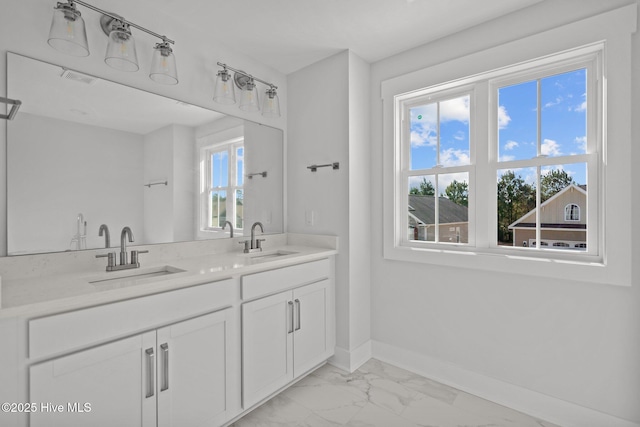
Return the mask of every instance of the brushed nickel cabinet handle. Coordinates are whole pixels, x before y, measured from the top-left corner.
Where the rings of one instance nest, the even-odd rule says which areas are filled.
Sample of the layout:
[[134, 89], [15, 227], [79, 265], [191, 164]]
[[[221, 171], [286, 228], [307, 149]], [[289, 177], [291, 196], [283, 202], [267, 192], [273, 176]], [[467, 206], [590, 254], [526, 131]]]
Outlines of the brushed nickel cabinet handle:
[[288, 333], [293, 333], [294, 329], [294, 317], [293, 308], [294, 306], [292, 301], [288, 301], [288, 306], [290, 317], [290, 323], [288, 331]]
[[154, 380], [155, 361], [155, 357], [153, 348], [149, 348], [145, 350], [147, 369], [147, 386], [146, 399], [154, 396], [155, 383]]
[[300, 330], [301, 326], [301, 317], [300, 310], [301, 306], [300, 301], [299, 299], [295, 299], [296, 308], [297, 312], [297, 326], [295, 329], [295, 331]]
[[162, 366], [163, 376], [161, 389], [160, 392], [168, 390], [169, 386], [169, 348], [167, 343], [165, 343], [160, 346], [162, 352], [163, 358], [163, 368]]

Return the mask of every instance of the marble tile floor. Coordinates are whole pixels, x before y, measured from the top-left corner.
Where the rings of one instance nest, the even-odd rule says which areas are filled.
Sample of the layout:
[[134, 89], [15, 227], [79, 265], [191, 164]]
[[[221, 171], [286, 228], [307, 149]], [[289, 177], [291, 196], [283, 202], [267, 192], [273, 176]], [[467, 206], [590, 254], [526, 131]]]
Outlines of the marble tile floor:
[[338, 426], [359, 427], [371, 426], [384, 427], [559, 427], [551, 423], [546, 422], [428, 379], [372, 358], [353, 374], [346, 372], [327, 364], [234, 423], [231, 427], [279, 427], [283, 426], [326, 427]]

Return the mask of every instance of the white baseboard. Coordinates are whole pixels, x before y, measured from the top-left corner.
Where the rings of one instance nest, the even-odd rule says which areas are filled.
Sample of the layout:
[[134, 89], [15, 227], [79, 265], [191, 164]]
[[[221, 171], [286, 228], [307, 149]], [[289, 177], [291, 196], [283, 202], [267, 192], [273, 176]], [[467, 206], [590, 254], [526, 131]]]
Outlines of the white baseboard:
[[564, 427], [640, 427], [640, 424], [618, 418], [607, 414], [556, 398], [533, 391], [464, 369], [454, 365], [424, 355], [376, 341], [372, 341], [373, 357], [382, 361], [410, 371], [485, 399]]
[[352, 373], [369, 360], [372, 356], [372, 342], [369, 340], [364, 343], [355, 349], [350, 351], [340, 347], [336, 347], [334, 356], [329, 359], [328, 363], [348, 372]]

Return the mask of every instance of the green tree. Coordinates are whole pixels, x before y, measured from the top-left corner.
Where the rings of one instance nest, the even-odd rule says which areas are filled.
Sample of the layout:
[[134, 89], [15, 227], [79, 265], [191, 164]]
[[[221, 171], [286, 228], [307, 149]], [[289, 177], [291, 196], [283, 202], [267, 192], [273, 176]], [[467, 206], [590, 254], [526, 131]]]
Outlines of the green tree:
[[568, 186], [574, 184], [574, 180], [565, 170], [555, 169], [543, 175], [540, 182], [541, 186], [541, 201], [544, 202]]
[[409, 194], [414, 195], [424, 195], [431, 196], [435, 195], [435, 189], [432, 183], [424, 178], [418, 187], [411, 187], [409, 193]]
[[522, 177], [509, 170], [500, 177], [497, 187], [498, 208], [498, 240], [501, 242], [512, 242], [512, 237], [511, 232], [507, 229], [509, 225], [535, 207], [536, 193], [535, 186], [526, 183]]
[[464, 182], [458, 182], [457, 180], [453, 180], [445, 189], [445, 194], [448, 199], [457, 204], [464, 206], [468, 206], [468, 183], [463, 181]]

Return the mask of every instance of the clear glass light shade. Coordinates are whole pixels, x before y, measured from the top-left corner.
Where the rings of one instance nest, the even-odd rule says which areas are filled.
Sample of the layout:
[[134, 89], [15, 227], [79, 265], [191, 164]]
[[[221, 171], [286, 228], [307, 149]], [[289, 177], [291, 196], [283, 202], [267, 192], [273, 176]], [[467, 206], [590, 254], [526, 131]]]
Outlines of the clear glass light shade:
[[53, 10], [54, 12], [48, 40], [48, 44], [57, 50], [70, 55], [82, 57], [89, 55], [89, 51], [84, 20], [82, 18], [80, 12], [73, 7], [67, 4], [61, 4]]
[[168, 42], [164, 42], [156, 44], [153, 54], [150, 74], [149, 77], [156, 82], [162, 84], [174, 85], [178, 83], [176, 63], [175, 58]]
[[239, 105], [239, 108], [244, 111], [251, 112], [259, 111], [260, 109], [258, 93], [255, 83], [251, 79], [245, 86], [241, 92], [241, 97]]
[[236, 101], [235, 95], [234, 82], [229, 72], [225, 69], [218, 71], [214, 91], [213, 100], [221, 104], [234, 104]]
[[135, 43], [134, 39], [127, 25], [119, 24], [114, 27], [109, 36], [109, 40], [105, 57], [105, 63], [113, 68], [124, 71], [133, 72], [139, 70]]
[[275, 88], [271, 88], [267, 90], [265, 95], [263, 99], [262, 110], [262, 115], [265, 117], [269, 117], [273, 118], [276, 117], [280, 117], [280, 112], [279, 99]]

